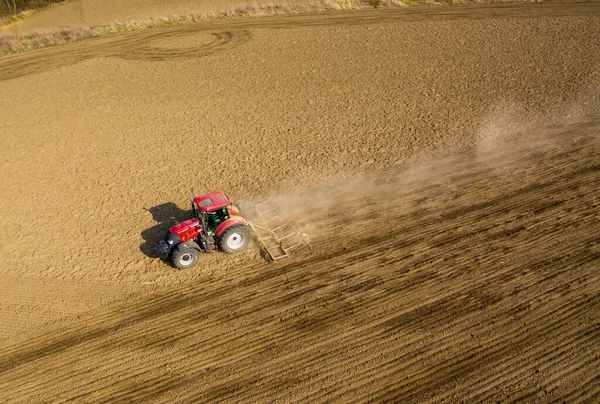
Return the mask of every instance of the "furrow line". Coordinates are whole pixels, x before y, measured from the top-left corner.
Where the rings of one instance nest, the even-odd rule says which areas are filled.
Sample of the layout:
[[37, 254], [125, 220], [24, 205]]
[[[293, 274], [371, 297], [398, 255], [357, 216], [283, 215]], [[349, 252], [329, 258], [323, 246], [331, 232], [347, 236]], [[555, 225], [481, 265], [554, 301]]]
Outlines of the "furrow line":
[[[404, 400], [431, 389], [433, 387], [427, 382], [437, 375], [444, 374], [444, 378], [437, 378], [438, 384], [448, 382], [453, 375], [469, 373], [475, 370], [476, 364], [484, 360], [489, 362], [490, 357], [499, 358], [514, 350], [517, 344], [523, 347], [541, 331], [543, 335], [560, 330], [572, 320], [586, 311], [588, 305], [594, 298], [580, 299], [575, 306], [567, 304], [560, 307], [560, 319], [543, 329], [529, 328], [524, 331], [518, 327], [509, 332], [505, 332], [502, 336], [486, 342], [483, 348], [463, 353], [458, 357], [454, 357], [452, 363], [448, 364], [443, 363], [435, 368], [429, 368], [421, 371], [409, 378], [411, 384], [404, 384], [395, 387], [394, 392], [378, 390], [372, 393], [377, 395], [377, 400], [393, 401]], [[378, 373], [378, 380], [387, 379], [398, 371], [398, 365], [394, 359], [390, 363], [389, 370]], [[504, 340], [507, 343], [501, 344]], [[449, 369], [453, 373], [448, 373]], [[539, 319], [548, 317], [544, 316]]]
[[[451, 351], [454, 347], [459, 347], [469, 342], [470, 338], [469, 337], [470, 333], [465, 331], [470, 330], [472, 334], [484, 327], [480, 325], [474, 327], [467, 325], [462, 328], [456, 328], [454, 321], [450, 323], [446, 323], [442, 328], [436, 330], [440, 333], [444, 333], [446, 329], [452, 332], [443, 339], [437, 341], [439, 348], [435, 350], [436, 354], [442, 355], [447, 351]], [[497, 327], [509, 325], [507, 324], [514, 321], [512, 318], [504, 319], [505, 312], [501, 312], [496, 318], [500, 322], [505, 321]], [[531, 297], [526, 303], [529, 301], [534, 301], [557, 287], [550, 290]], [[411, 345], [418, 345], [419, 338], [415, 336], [415, 339], [407, 342], [407, 347]], [[406, 354], [397, 360], [403, 359], [403, 365], [407, 364], [406, 359], [409, 359], [412, 355]], [[377, 374], [380, 371], [371, 370], [368, 372]], [[473, 313], [472, 318], [477, 317], [479, 313]], [[455, 337], [459, 336], [464, 335], [463, 339], [458, 339]], [[445, 344], [448, 340], [451, 344]], [[544, 314], [538, 318], [543, 318]], [[421, 347], [416, 346], [417, 350]], [[569, 305], [565, 305], [564, 307], [569, 307]], [[494, 322], [492, 317], [490, 321]], [[459, 323], [465, 323], [464, 320]]]
[[[369, 335], [365, 338], [370, 339], [374, 336], [370, 335]], [[356, 342], [359, 343], [360, 343], [360, 341]], [[375, 337], [377, 336], [376, 334]]]
[[[577, 330], [565, 334], [563, 339], [559, 341], [555, 341], [553, 345], [538, 345], [532, 350], [528, 350], [524, 356], [515, 356], [501, 363], [502, 367], [506, 371], [495, 372], [483, 382], [479, 379], [475, 380], [469, 380], [470, 382], [460, 386], [460, 390], [464, 390], [472, 391], [467, 395], [470, 400], [478, 402], [486, 402], [492, 399], [491, 395], [509, 380], [517, 382], [524, 379], [529, 375], [533, 374], [535, 369], [540, 371], [553, 367], [549, 362], [562, 357], [577, 344], [592, 342], [597, 339], [600, 326], [597, 325], [583, 335]], [[456, 390], [452, 392], [447, 392], [441, 395], [436, 395], [435, 400], [448, 399], [451, 395], [456, 393]], [[539, 364], [546, 362], [546, 366]], [[478, 388], [474, 392], [472, 388]]]

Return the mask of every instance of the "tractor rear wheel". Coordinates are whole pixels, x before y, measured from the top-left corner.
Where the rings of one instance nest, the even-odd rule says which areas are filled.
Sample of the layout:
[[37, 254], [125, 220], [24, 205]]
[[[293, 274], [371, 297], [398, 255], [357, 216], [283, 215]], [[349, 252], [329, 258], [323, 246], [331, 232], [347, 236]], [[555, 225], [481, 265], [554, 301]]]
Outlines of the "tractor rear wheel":
[[186, 269], [193, 267], [198, 264], [199, 258], [199, 251], [194, 248], [190, 247], [177, 247], [172, 256], [173, 262], [176, 267], [181, 270]]
[[249, 232], [246, 226], [242, 225], [233, 225], [225, 230], [221, 235], [218, 240], [218, 244], [220, 249], [225, 252], [230, 254], [245, 251], [248, 247], [251, 237]]

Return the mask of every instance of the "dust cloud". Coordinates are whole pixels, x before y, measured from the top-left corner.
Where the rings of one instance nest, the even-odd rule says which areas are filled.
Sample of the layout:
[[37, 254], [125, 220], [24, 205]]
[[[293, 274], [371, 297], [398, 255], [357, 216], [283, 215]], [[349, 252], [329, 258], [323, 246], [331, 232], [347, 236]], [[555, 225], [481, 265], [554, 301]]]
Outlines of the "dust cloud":
[[483, 175], [489, 175], [504, 187], [519, 188], [527, 178], [542, 176], [549, 159], [578, 147], [590, 147], [597, 148], [600, 144], [600, 115], [589, 115], [589, 105], [572, 105], [561, 115], [556, 113], [533, 116], [523, 113], [517, 104], [506, 104], [497, 108], [481, 123], [476, 146], [472, 149], [454, 154], [448, 154], [387, 169], [376, 174], [358, 175], [347, 179], [317, 184], [257, 199], [252, 203], [258, 203], [268, 200], [279, 208], [283, 215], [295, 221], [299, 229], [311, 237], [332, 236], [331, 232], [321, 224], [329, 221], [347, 226], [356, 226], [385, 215], [390, 209], [400, 215], [409, 215], [432, 206], [443, 214], [445, 206], [449, 207], [457, 197], [483, 200], [494, 193], [482, 192], [475, 184]]

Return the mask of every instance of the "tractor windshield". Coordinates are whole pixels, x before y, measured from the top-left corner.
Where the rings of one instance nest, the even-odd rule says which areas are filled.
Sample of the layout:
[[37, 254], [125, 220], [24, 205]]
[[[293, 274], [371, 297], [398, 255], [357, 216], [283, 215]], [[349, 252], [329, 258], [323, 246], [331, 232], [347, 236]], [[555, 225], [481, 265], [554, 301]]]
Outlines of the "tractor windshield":
[[207, 224], [211, 230], [215, 231], [218, 226], [223, 222], [229, 218], [229, 215], [227, 209], [218, 209], [218, 210], [207, 212]]

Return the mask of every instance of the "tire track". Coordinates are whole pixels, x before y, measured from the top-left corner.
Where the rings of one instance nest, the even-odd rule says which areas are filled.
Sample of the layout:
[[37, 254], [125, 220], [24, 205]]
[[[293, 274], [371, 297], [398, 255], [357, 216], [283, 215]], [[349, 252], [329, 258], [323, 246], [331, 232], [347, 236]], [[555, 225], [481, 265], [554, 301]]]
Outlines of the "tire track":
[[[175, 38], [191, 34], [188, 32], [176, 32], [177, 35], [156, 35], [151, 38], [144, 38], [144, 41], [137, 41], [133, 45], [130, 41], [124, 50], [107, 56], [110, 57], [115, 57], [127, 60], [156, 61], [160, 61], [185, 58], [196, 58], [206, 56], [215, 53], [232, 49], [250, 40], [250, 35], [248, 31], [244, 30], [233, 31], [211, 32], [214, 40], [208, 43], [193, 47], [173, 48], [152, 47], [147, 45], [153, 40], [167, 38]], [[195, 32], [190, 33], [195, 35]]]
[[[457, 375], [469, 373], [476, 368], [476, 364], [484, 361], [495, 360], [520, 347], [530, 345], [542, 329], [534, 329], [534, 333], [523, 333], [520, 329], [502, 335], [503, 341], [489, 341], [485, 344], [492, 347], [479, 349], [474, 352], [469, 351], [453, 359], [451, 363], [442, 364], [436, 368], [421, 371], [420, 375], [411, 375], [409, 382], [405, 383], [400, 383], [392, 389], [385, 388], [386, 392], [369, 392], [370, 397], [374, 397], [374, 401], [406, 401], [421, 394], [441, 386], [454, 379]], [[563, 316], [559, 322], [552, 324], [550, 330], [558, 330], [572, 319], [577, 317], [582, 313], [586, 311], [587, 307], [593, 300], [589, 299], [580, 301], [574, 308], [570, 302], [559, 309]], [[396, 365], [386, 372], [380, 370], [377, 375], [380, 379], [393, 376], [399, 369]], [[438, 376], [433, 384], [431, 382], [433, 373]], [[500, 347], [496, 348], [496, 342], [503, 342]], [[362, 402], [369, 397], [362, 397]], [[548, 330], [547, 323], [543, 329]], [[445, 372], [452, 369], [451, 373]], [[510, 342], [504, 342], [514, 339]]]
[[[509, 7], [494, 5], [476, 5], [468, 7], [393, 9], [367, 10], [341, 13], [304, 14], [256, 19], [243, 18], [217, 23], [202, 23], [156, 28], [95, 38], [0, 58], [0, 81], [16, 78], [69, 66], [80, 62], [97, 58], [117, 57], [129, 60], [150, 60], [159, 61], [177, 58], [202, 57], [216, 52], [231, 49], [249, 40], [248, 30], [259, 28], [284, 29], [296, 27], [380, 23], [386, 21], [427, 21], [463, 19], [468, 20], [506, 18], [549, 18], [587, 16], [600, 14], [600, 6], [595, 2], [570, 4], [514, 4]], [[152, 42], [160, 38], [192, 35], [199, 33], [211, 33], [216, 38], [212, 42], [196, 47], [165, 49], [150, 46]]]
[[[439, 321], [439, 324], [450, 324], [446, 321]], [[400, 324], [398, 327], [398, 329], [403, 329], [403, 326], [406, 324]], [[453, 336], [451, 336], [447, 338], [451, 340], [455, 343], [455, 339], [453, 339]], [[415, 322], [414, 327], [418, 328], [420, 324], [416, 323]], [[435, 350], [436, 353], [444, 353], [437, 350]], [[465, 341], [459, 341], [458, 344], [459, 344]], [[532, 299], [532, 300], [536, 298], [535, 295]], [[375, 371], [374, 369], [374, 373], [377, 373], [376, 369]], [[533, 284], [530, 286], [535, 286], [535, 284]], [[564, 271], [567, 272], [568, 272], [568, 270]], [[439, 319], [442, 320], [444, 319]], [[439, 326], [438, 329], [439, 331]], [[463, 331], [465, 330], [460, 330]]]
[[[174, 29], [156, 29], [106, 37], [95, 40], [89, 40], [62, 45], [55, 48], [43, 49], [0, 59], [0, 82], [2, 81], [65, 67], [81, 62], [97, 58], [109, 58], [114, 57], [127, 60], [138, 61], [161, 61], [186, 58], [197, 58], [206, 56], [219, 52], [234, 49], [250, 40], [250, 35], [248, 31], [243, 29], [236, 29], [220, 31], [214, 31], [211, 25], [199, 25], [190, 30], [190, 26], [172, 27]], [[193, 47], [173, 48], [151, 46], [153, 42], [167, 38], [173, 39], [203, 33], [212, 34], [213, 40]]]

